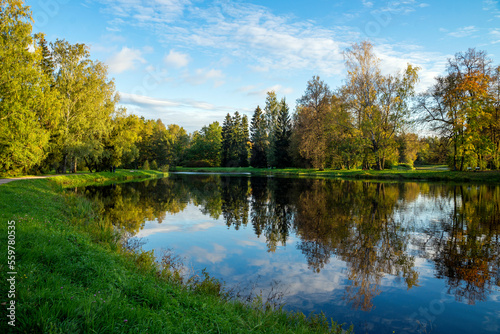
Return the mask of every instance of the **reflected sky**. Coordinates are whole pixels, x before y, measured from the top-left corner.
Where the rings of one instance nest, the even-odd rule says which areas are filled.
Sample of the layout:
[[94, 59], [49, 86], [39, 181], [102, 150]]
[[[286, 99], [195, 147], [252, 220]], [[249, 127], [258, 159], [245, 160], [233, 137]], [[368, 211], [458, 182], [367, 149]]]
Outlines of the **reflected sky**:
[[418, 183], [378, 183], [374, 182], [279, 178], [234, 177], [215, 175], [173, 175], [168, 178], [146, 183], [123, 184], [110, 187], [89, 187], [81, 191], [101, 204], [102, 212], [110, 217], [116, 225], [145, 240], [144, 250], [171, 249], [182, 258], [193, 274], [205, 269], [213, 276], [226, 282], [227, 286], [260, 292], [265, 297], [270, 293], [282, 292], [286, 309], [308, 313], [321, 311], [340, 323], [353, 324], [357, 333], [397, 332], [420, 333], [497, 332], [500, 327], [499, 215], [500, 191], [498, 186], [453, 185]]

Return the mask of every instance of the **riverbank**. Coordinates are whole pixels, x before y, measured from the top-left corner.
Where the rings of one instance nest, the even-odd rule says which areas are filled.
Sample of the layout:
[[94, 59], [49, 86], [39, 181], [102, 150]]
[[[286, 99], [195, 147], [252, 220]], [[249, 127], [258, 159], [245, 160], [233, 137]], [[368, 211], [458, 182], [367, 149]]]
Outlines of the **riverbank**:
[[[2, 277], [0, 287], [3, 292], [0, 297], [1, 311], [0, 332], [32, 332], [55, 333], [261, 333], [310, 333], [341, 332], [337, 326], [329, 327], [329, 322], [322, 315], [307, 319], [301, 313], [291, 313], [264, 307], [257, 301], [249, 305], [232, 300], [220, 282], [208, 276], [196, 277], [182, 284], [176, 275], [167, 270], [160, 271], [152, 253], [127, 249], [121, 245], [122, 237], [109, 222], [102, 219], [95, 204], [85, 198], [64, 191], [63, 187], [79, 186], [86, 182], [106, 182], [148, 177], [162, 177], [162, 173], [138, 171], [117, 171], [117, 173], [101, 173], [58, 176], [48, 179], [34, 179], [11, 182], [0, 186], [0, 232], [4, 241], [0, 244]], [[13, 319], [15, 328], [7, 323]], [[168, 260], [164, 264], [168, 270]]]
[[404, 181], [431, 181], [454, 182], [493, 183], [500, 183], [500, 171], [472, 171], [468, 172], [450, 171], [445, 169], [441, 166], [419, 168], [412, 170], [398, 169], [384, 170], [380, 171], [376, 170], [342, 170], [326, 169], [322, 171], [315, 169], [303, 169], [297, 168], [275, 169], [244, 167], [235, 168], [227, 167], [200, 168], [178, 167], [174, 170], [177, 172], [195, 172], [218, 173], [231, 173], [235, 174], [242, 173], [249, 173], [255, 175], [269, 175], [284, 176], [307, 177], [339, 178], [350, 179], [381, 180]]

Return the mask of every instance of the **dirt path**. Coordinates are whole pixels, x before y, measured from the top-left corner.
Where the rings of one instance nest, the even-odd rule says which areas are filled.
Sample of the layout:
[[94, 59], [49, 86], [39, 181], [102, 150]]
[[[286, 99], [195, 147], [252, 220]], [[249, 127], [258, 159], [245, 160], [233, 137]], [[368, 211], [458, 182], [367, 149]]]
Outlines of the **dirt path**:
[[57, 175], [52, 175], [36, 176], [22, 177], [10, 178], [0, 179], [0, 185], [8, 183], [14, 181], [18, 180], [35, 179], [40, 179], [52, 177], [61, 175], [59, 174]]

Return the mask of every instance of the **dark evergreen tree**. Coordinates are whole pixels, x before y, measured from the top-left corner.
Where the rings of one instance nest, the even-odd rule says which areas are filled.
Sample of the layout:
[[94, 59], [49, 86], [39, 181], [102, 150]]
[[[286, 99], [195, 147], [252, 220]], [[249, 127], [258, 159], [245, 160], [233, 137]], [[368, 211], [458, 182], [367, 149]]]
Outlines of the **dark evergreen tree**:
[[222, 128], [222, 134], [221, 157], [221, 165], [225, 167], [229, 166], [230, 156], [231, 143], [233, 124], [232, 119], [229, 113], [228, 113], [225, 118]]
[[267, 163], [266, 146], [267, 137], [265, 129], [266, 123], [261, 109], [258, 105], [252, 118], [250, 131], [251, 133], [251, 140], [252, 144], [251, 155], [251, 166], [258, 168], [263, 168], [267, 167]]
[[249, 153], [250, 149], [249, 144], [250, 140], [249, 137], [248, 120], [248, 116], [244, 115], [241, 122], [239, 131], [240, 135], [238, 139], [239, 147], [239, 166], [244, 167], [249, 167]]
[[289, 108], [287, 104], [285, 99], [283, 98], [280, 104], [280, 108], [274, 132], [275, 143], [274, 148], [275, 163], [278, 168], [282, 168], [290, 166], [291, 160], [289, 153], [290, 140], [291, 132], [291, 122], [289, 112]]
[[54, 76], [55, 66], [52, 54], [48, 47], [47, 42], [43, 33], [35, 35], [38, 39], [38, 44], [41, 50], [41, 57], [40, 64], [41, 68], [46, 75], [52, 86], [54, 81]]
[[222, 155], [221, 160], [222, 166], [227, 167], [239, 167], [239, 152], [240, 144], [239, 146], [240, 139], [243, 135], [241, 132], [241, 118], [240, 113], [236, 112], [232, 118], [228, 113], [224, 121], [222, 129]]

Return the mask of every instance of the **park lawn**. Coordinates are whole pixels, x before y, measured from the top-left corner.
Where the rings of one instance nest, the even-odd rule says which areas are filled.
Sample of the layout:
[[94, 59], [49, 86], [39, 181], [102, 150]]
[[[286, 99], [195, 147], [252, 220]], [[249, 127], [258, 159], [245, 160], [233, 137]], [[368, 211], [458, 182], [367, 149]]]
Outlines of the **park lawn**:
[[[302, 313], [292, 313], [263, 306], [258, 299], [251, 303], [244, 303], [231, 299], [221, 283], [207, 275], [193, 278], [188, 282], [181, 282], [177, 276], [168, 270], [160, 271], [152, 253], [126, 249], [121, 244], [121, 235], [113, 229], [111, 222], [103, 220], [99, 215], [94, 204], [86, 198], [64, 191], [63, 187], [81, 185], [83, 181], [104, 182], [111, 178], [126, 179], [145, 176], [140, 172], [120, 171], [116, 173], [95, 173], [91, 176], [78, 174], [58, 177], [51, 179], [38, 179], [14, 181], [0, 186], [0, 232], [2, 236], [0, 269], [3, 274], [0, 284], [2, 293], [0, 298], [1, 312], [0, 332], [7, 333], [14, 330], [5, 320], [10, 312], [7, 308], [11, 300], [15, 300], [15, 332], [26, 333], [312, 333], [341, 332], [339, 327], [321, 315], [306, 318]], [[7, 231], [15, 231], [15, 244], [11, 244], [15, 261], [12, 268], [7, 267]], [[15, 299], [8, 298], [7, 292], [11, 289], [7, 273], [15, 271]], [[153, 173], [149, 177], [162, 177], [162, 173]]]

